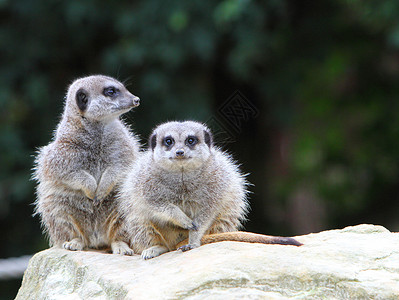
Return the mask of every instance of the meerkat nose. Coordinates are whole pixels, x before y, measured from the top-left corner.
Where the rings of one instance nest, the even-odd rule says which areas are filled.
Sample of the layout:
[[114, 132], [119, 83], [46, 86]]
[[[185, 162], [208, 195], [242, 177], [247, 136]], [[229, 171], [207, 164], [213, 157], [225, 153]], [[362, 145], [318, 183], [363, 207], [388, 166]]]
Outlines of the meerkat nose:
[[184, 150], [182, 149], [177, 149], [175, 153], [177, 158], [183, 158], [185, 154]]
[[136, 106], [138, 106], [140, 103], [140, 98], [136, 96], [134, 96], [133, 100], [133, 104]]

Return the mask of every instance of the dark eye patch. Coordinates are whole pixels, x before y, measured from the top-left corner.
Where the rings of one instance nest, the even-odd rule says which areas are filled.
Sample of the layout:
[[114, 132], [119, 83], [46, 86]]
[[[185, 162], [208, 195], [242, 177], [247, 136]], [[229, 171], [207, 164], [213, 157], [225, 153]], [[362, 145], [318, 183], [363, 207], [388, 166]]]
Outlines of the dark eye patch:
[[156, 138], [157, 138], [156, 134], [152, 134], [152, 136], [150, 138], [150, 146], [153, 151], [156, 146]]
[[198, 138], [195, 136], [188, 136], [185, 141], [185, 144], [190, 147], [191, 147], [195, 146], [198, 142]]
[[115, 87], [111, 86], [112, 87], [108, 87], [104, 88], [103, 92], [104, 96], [110, 97], [113, 98], [119, 95], [120, 94], [120, 90]]
[[206, 144], [210, 147], [213, 145], [213, 137], [211, 133], [209, 131], [205, 130], [204, 131], [204, 140]]
[[88, 93], [83, 89], [79, 89], [76, 93], [75, 99], [78, 107], [82, 112], [86, 110], [88, 105], [88, 99], [89, 101]]
[[167, 147], [167, 148], [171, 148], [174, 144], [175, 143], [174, 139], [170, 136], [168, 136], [164, 138], [163, 141], [163, 145]]

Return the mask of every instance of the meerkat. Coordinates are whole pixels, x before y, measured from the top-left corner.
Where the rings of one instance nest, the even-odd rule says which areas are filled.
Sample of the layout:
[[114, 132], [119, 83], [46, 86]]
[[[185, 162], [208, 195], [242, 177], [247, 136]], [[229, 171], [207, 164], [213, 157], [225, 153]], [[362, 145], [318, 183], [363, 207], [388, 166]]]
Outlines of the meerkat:
[[78, 79], [70, 85], [66, 97], [64, 109], [61, 120], [56, 129], [52, 142], [40, 149], [35, 161], [34, 173], [33, 177], [37, 182], [37, 198], [35, 202], [35, 214], [40, 215], [42, 225], [50, 240], [50, 245], [64, 248], [70, 250], [81, 250], [89, 248], [98, 249], [110, 247], [113, 233], [118, 225], [119, 220], [115, 215], [116, 202], [114, 200], [115, 191], [128, 170], [128, 166], [137, 158], [139, 151], [139, 141], [126, 125], [118, 117], [140, 104], [140, 99], [129, 92], [122, 83], [110, 77], [97, 75]]
[[[154, 130], [149, 140], [149, 149], [136, 161], [121, 187], [118, 199], [118, 209], [124, 217], [125, 241], [135, 253], [140, 254], [145, 259], [153, 258], [169, 251], [179, 249], [186, 251], [207, 243], [230, 240], [239, 241], [301, 245], [292, 238], [273, 237], [241, 232], [236, 232], [246, 218], [249, 206], [247, 199], [248, 191], [248, 183], [231, 157], [214, 146], [211, 131], [203, 124], [192, 121], [163, 123]], [[132, 254], [132, 252], [117, 251], [118, 253]]]

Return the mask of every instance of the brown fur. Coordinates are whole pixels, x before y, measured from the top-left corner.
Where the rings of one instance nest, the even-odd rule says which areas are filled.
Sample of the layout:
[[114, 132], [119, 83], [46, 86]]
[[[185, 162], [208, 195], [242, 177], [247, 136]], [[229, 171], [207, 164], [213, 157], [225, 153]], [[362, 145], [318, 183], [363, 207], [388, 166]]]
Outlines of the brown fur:
[[[302, 244], [295, 239], [290, 237], [271, 236], [253, 233], [249, 232], [237, 231], [235, 232], [229, 232], [221, 233], [206, 235], [201, 239], [201, 245], [225, 241], [232, 241], [252, 243], [275, 244], [301, 246]], [[184, 240], [184, 241], [178, 244], [177, 247], [178, 248], [186, 244], [187, 244], [188, 240]]]

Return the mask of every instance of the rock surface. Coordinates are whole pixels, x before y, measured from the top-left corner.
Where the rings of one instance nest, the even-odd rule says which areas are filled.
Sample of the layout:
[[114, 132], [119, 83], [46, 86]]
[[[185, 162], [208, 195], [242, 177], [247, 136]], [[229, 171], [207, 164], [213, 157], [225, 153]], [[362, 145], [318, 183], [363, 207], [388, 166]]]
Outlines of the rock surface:
[[291, 246], [252, 244], [236, 242], [223, 242], [203, 246], [184, 253], [177, 251], [168, 253], [144, 262], [139, 256], [128, 257], [89, 251], [74, 252], [60, 249], [48, 249], [37, 254], [31, 259], [16, 299], [162, 299], [339, 299], [399, 299], [399, 233], [392, 233], [383, 227], [371, 225], [359, 225], [338, 230], [334, 230], [297, 237], [304, 245], [300, 247]]

